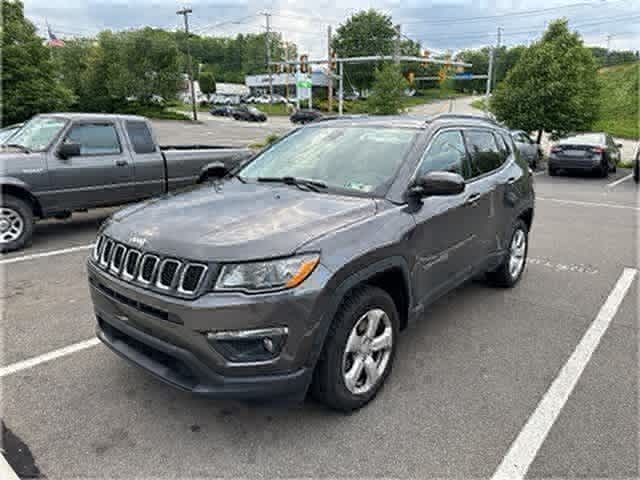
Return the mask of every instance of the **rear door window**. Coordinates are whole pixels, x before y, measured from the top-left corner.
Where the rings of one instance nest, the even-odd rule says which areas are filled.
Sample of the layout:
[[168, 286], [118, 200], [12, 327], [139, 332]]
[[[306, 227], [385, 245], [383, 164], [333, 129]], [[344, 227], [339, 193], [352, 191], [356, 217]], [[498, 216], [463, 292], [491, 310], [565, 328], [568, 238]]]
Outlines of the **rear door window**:
[[137, 154], [141, 154], [152, 153], [156, 151], [156, 146], [150, 131], [146, 123], [139, 121], [127, 121], [126, 124], [127, 133], [132, 144], [134, 152]]
[[471, 178], [483, 175], [499, 168], [506, 158], [498, 146], [495, 138], [491, 131], [475, 129], [464, 130], [464, 135], [466, 143], [471, 159]]

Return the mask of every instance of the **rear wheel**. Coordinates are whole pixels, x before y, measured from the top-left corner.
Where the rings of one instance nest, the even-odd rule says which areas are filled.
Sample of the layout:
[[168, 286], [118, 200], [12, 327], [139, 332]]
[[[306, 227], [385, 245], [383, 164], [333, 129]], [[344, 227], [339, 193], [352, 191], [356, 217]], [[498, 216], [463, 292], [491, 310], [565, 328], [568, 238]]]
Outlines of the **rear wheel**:
[[609, 166], [608, 161], [604, 157], [600, 166], [599, 173], [602, 178], [607, 178], [609, 175]]
[[360, 408], [373, 399], [391, 371], [396, 348], [396, 341], [399, 328], [399, 317], [393, 300], [385, 291], [376, 287], [367, 286], [354, 291], [342, 305], [337, 313], [326, 340], [322, 355], [317, 365], [312, 386], [312, 395], [318, 400], [332, 408], [344, 411], [350, 411]]
[[528, 229], [526, 224], [519, 218], [513, 228], [508, 252], [500, 266], [495, 271], [487, 273], [487, 279], [493, 284], [497, 286], [510, 288], [514, 286], [520, 279], [525, 269], [528, 250]]
[[548, 168], [548, 174], [551, 176], [556, 176], [557, 174], [557, 170], [554, 168], [550, 166]]
[[635, 162], [634, 161], [633, 173], [633, 177], [636, 183], [640, 182], [640, 168], [639, 161], [637, 158]]
[[31, 205], [19, 198], [14, 197], [10, 195], [3, 195], [0, 204], [0, 252], [7, 252], [23, 248], [31, 239], [33, 231], [33, 214]]

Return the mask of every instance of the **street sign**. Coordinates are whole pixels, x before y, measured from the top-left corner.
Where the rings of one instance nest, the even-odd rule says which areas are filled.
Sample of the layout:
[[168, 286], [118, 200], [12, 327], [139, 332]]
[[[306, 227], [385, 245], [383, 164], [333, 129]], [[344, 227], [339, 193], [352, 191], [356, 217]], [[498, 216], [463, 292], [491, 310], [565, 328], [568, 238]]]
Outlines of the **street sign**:
[[459, 72], [455, 74], [455, 78], [458, 79], [471, 79], [473, 75], [471, 72]]
[[298, 73], [296, 77], [296, 86], [299, 88], [311, 88], [312, 86], [312, 81], [310, 75], [302, 73]]

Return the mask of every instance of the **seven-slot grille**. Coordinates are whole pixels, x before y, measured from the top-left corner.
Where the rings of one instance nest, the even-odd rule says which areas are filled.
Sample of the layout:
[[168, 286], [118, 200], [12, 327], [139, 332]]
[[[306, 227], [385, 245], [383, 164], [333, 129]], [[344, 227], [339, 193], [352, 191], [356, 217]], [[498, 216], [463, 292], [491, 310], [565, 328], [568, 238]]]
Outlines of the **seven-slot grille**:
[[185, 296], [194, 296], [199, 293], [207, 276], [208, 266], [200, 263], [184, 261], [172, 258], [163, 258], [155, 254], [142, 252], [101, 235], [97, 240], [93, 252], [93, 261], [103, 269], [125, 280], [145, 287], [158, 289], [167, 292], [172, 292]]

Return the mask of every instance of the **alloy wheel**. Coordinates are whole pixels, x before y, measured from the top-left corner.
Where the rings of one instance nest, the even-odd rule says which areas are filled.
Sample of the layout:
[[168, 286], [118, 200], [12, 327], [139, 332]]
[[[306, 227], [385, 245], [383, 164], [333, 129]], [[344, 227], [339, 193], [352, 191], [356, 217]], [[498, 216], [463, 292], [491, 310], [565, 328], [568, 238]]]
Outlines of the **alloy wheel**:
[[384, 374], [389, 365], [394, 341], [391, 321], [388, 315], [384, 310], [377, 308], [370, 310], [360, 317], [353, 327], [348, 338], [343, 356], [342, 369], [344, 384], [351, 393], [358, 395], [367, 393], [373, 389]]
[[4, 244], [12, 242], [20, 238], [24, 230], [24, 221], [21, 215], [17, 211], [12, 208], [6, 207], [0, 207], [0, 244]]
[[513, 236], [510, 248], [509, 268], [509, 272], [512, 278], [518, 278], [524, 268], [526, 251], [526, 234], [522, 229], [518, 228], [515, 232]]

